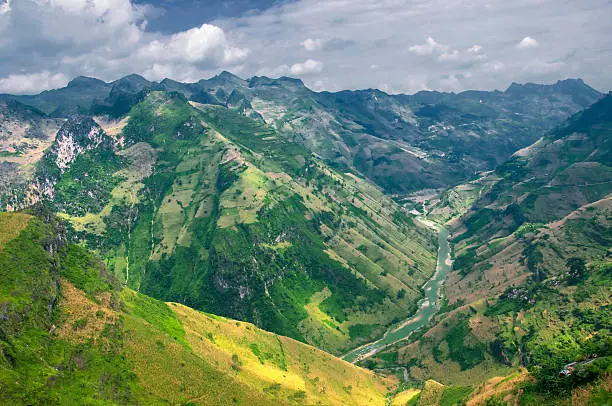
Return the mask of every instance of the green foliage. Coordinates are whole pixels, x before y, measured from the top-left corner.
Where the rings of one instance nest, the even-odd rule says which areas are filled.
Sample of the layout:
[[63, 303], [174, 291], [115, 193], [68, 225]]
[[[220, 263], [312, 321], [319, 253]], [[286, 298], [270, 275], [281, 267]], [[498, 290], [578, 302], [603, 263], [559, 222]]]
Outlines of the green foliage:
[[545, 225], [541, 223], [523, 223], [515, 232], [515, 236], [516, 234], [517, 238], [522, 238], [529, 233], [533, 233], [537, 232], [540, 228], [545, 228]]
[[[8, 243], [0, 253], [0, 271], [3, 281], [0, 300], [4, 305], [2, 312], [5, 322], [0, 324], [0, 402], [7, 404], [133, 403], [137, 392], [136, 381], [129, 364], [120, 353], [121, 344], [123, 340], [119, 325], [107, 325], [97, 343], [74, 344], [57, 338], [49, 333], [52, 325], [62, 323], [62, 317], [55, 305], [58, 299], [57, 281], [61, 275], [71, 278], [92, 293], [109, 287], [108, 282], [102, 280], [96, 283], [92, 278], [91, 259], [78, 248], [63, 248], [65, 241], [61, 227], [52, 216], [48, 216], [46, 224], [42, 219], [34, 218], [20, 235]], [[76, 321], [72, 328], [79, 329], [85, 327], [88, 321], [84, 318]]]
[[109, 274], [104, 265], [97, 256], [80, 246], [73, 245], [69, 245], [66, 249], [62, 256], [61, 263], [61, 275], [73, 283], [78, 288], [86, 292], [91, 298], [102, 292], [111, 290], [114, 284], [117, 289], [117, 283], [113, 276]]
[[122, 131], [128, 145], [132, 145], [138, 142], [148, 142], [155, 146], [162, 146], [170, 142], [179, 142], [187, 140], [196, 140], [204, 133], [204, 129], [200, 121], [195, 116], [193, 111], [187, 103], [184, 95], [174, 92], [164, 93], [152, 92], [149, 96], [130, 110], [130, 119], [127, 125]]
[[101, 149], [79, 155], [68, 171], [64, 173], [55, 187], [55, 195], [53, 201], [58, 209], [75, 216], [82, 216], [88, 213], [97, 213], [101, 211], [111, 198], [111, 190], [122, 180], [112, 175], [122, 167], [121, 161], [111, 150]]
[[455, 386], [449, 386], [445, 387], [440, 401], [440, 406], [448, 406], [463, 405], [471, 393], [474, 389], [473, 387]]
[[467, 344], [466, 339], [470, 333], [469, 320], [469, 315], [463, 315], [458, 318], [456, 324], [446, 333], [445, 340], [447, 341], [449, 349], [449, 358], [459, 364], [462, 370], [471, 368], [479, 364], [485, 359], [486, 347], [483, 343], [479, 342], [472, 344]]
[[139, 318], [141, 318], [149, 323], [155, 328], [167, 334], [181, 344], [187, 347], [189, 346], [185, 338], [185, 331], [180, 321], [175, 314], [166, 303], [160, 301], [138, 293], [127, 291], [122, 291], [122, 298], [128, 312]]
[[[508, 289], [493, 306], [488, 308], [485, 315], [499, 315], [506, 319], [515, 317], [519, 311], [523, 311], [522, 328], [528, 330], [526, 334], [518, 335], [512, 325], [507, 329], [499, 333], [491, 348], [494, 355], [502, 362], [507, 362], [518, 355], [527, 363], [531, 374], [536, 378], [535, 392], [548, 396], [566, 396], [571, 389], [596, 380], [600, 377], [610, 373], [612, 362], [610, 331], [612, 331], [612, 312], [609, 304], [610, 294], [607, 288], [611, 282], [611, 266], [607, 264], [586, 271], [584, 278], [572, 283], [577, 283], [573, 301], [566, 295], [541, 283], [531, 284], [521, 287]], [[556, 321], [550, 324], [542, 324], [540, 320], [544, 310], [548, 318]], [[579, 259], [574, 265], [582, 267], [585, 263]], [[591, 303], [603, 303], [594, 308]], [[570, 373], [561, 373], [564, 369]]]
[[587, 271], [586, 266], [586, 262], [583, 258], [573, 257], [567, 260], [566, 264], [569, 269], [569, 277], [572, 283], [576, 283], [585, 277]]
[[363, 338], [369, 338], [377, 326], [372, 324], [356, 324], [349, 327], [349, 335], [352, 340], [362, 337]]

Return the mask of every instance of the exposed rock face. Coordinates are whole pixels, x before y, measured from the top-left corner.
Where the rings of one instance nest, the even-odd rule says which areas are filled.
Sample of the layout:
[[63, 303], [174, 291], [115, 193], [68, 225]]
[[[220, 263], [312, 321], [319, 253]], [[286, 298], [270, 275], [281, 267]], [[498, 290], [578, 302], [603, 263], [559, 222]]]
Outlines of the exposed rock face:
[[112, 144], [112, 139], [105, 134], [100, 126], [90, 118], [70, 119], [60, 130], [57, 135], [55, 142], [51, 149], [51, 154], [55, 155], [55, 162], [61, 173], [65, 172], [81, 153], [97, 148], [104, 142]]
[[[0, 208], [9, 211], [19, 210], [33, 205], [44, 199], [53, 199], [55, 192], [55, 186], [60, 176], [67, 171], [79, 156], [84, 153], [99, 148], [114, 148], [115, 143], [91, 117], [74, 117], [64, 123], [57, 133], [55, 139], [38, 164], [36, 171], [30, 179], [23, 178], [21, 182], [12, 181], [3, 188], [0, 181]], [[14, 172], [17, 177], [20, 172], [19, 167], [9, 167], [7, 163], [4, 168], [8, 176]]]

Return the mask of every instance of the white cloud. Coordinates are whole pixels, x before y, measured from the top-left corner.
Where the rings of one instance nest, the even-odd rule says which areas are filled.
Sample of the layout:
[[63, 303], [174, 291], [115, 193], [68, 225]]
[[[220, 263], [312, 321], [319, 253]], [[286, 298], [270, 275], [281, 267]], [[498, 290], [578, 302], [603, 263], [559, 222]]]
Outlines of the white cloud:
[[290, 72], [295, 75], [303, 75], [307, 74], [318, 73], [322, 71], [324, 66], [322, 62], [311, 59], [308, 59], [302, 63], [298, 63], [291, 65]]
[[[452, 89], [458, 86], [474, 89], [506, 88], [512, 81], [553, 82], [560, 78], [582, 76], [587, 82], [603, 90], [612, 89], [612, 79], [606, 69], [612, 62], [612, 36], [606, 35], [612, 28], [612, 2], [600, 0], [578, 2], [551, 0], [518, 0], [514, 2], [495, 0], [450, 1], [446, 0], [336, 0], [305, 0], [279, 1], [266, 10], [207, 22], [211, 29], [187, 27], [172, 34], [148, 31], [147, 20], [154, 18], [157, 12], [153, 7], [141, 5], [154, 0], [13, 0], [0, 0], [0, 31], [0, 78], [15, 74], [35, 74], [44, 69], [70, 78], [81, 74], [112, 80], [129, 73], [139, 73], [150, 79], [160, 79], [166, 76], [179, 80], [196, 80], [226, 69], [246, 77], [253, 75], [301, 75], [308, 86], [322, 80], [328, 90], [375, 87], [384, 83], [391, 92], [414, 92], [424, 89]], [[517, 45], [527, 32], [537, 38], [538, 48], [521, 49]], [[192, 7], [193, 1], [181, 1], [181, 7]], [[154, 4], [167, 5], [168, 1], [156, 0]], [[310, 57], [319, 63], [302, 62]], [[536, 64], [532, 50], [538, 51]], [[545, 47], [550, 42], [558, 46]]]
[[167, 38], [155, 39], [139, 50], [139, 57], [156, 61], [165, 61], [194, 63], [201, 62], [205, 60], [214, 60], [232, 63], [242, 60], [247, 56], [248, 50], [229, 46], [223, 30], [215, 25], [204, 24], [201, 26], [175, 34]]
[[538, 41], [533, 38], [526, 36], [516, 45], [517, 48], [522, 49], [534, 47], [538, 46]]
[[491, 62], [487, 62], [482, 65], [482, 70], [486, 72], [498, 72], [503, 70], [507, 67], [506, 66], [505, 64], [499, 61], [495, 61]]
[[250, 50], [248, 49], [233, 47], [226, 47], [224, 50], [223, 62], [229, 64], [234, 64], [242, 61], [250, 54]]
[[433, 37], [428, 37], [425, 43], [409, 47], [409, 52], [421, 56], [435, 57], [435, 60], [446, 63], [459, 62], [466, 62], [476, 60], [486, 59], [486, 55], [480, 53], [482, 47], [478, 45], [474, 45], [463, 52], [457, 49], [453, 49], [448, 45], [439, 43]]
[[[11, 60], [18, 68], [19, 75], [12, 75], [25, 79], [31, 78], [32, 84], [20, 86], [11, 85], [16, 93], [20, 88], [27, 92], [46, 89], [49, 83], [58, 83], [57, 79], [46, 83], [35, 67], [43, 66], [50, 72], [60, 72], [66, 77], [85, 75], [111, 80], [130, 73], [140, 73], [153, 80], [163, 79], [162, 73], [166, 72], [174, 78], [198, 78], [194, 75], [201, 75], [223, 69], [239, 70], [238, 64], [248, 57], [250, 51], [228, 39], [224, 30], [215, 24], [205, 24], [169, 35], [146, 31], [148, 17], [154, 11], [151, 6], [137, 5], [130, 0], [19, 0], [2, 9], [8, 10], [0, 15], [0, 60]], [[14, 73], [15, 69], [3, 64], [0, 68], [0, 77]]]
[[0, 3], [0, 15], [3, 15], [8, 13], [11, 9], [11, 5], [10, 0], [6, 0], [2, 3]]
[[299, 43], [308, 51], [314, 51], [320, 49], [323, 45], [323, 41], [320, 39], [315, 39], [309, 38]]
[[457, 50], [453, 50], [451, 51], [442, 53], [438, 58], [439, 61], [455, 61], [459, 59], [460, 59], [461, 55], [459, 51]]
[[566, 65], [563, 61], [548, 62], [540, 60], [533, 60], [528, 63], [522, 67], [523, 71], [533, 74], [539, 75], [553, 73], [558, 71]]
[[43, 90], [47, 90], [65, 86], [69, 81], [67, 77], [60, 73], [54, 74], [48, 71], [44, 71], [39, 73], [27, 74], [11, 74], [6, 77], [0, 79], [0, 93], [5, 93], [28, 94], [37, 93]]
[[319, 80], [315, 82], [312, 88], [314, 91], [319, 92], [324, 91], [325, 89], [325, 85], [323, 80]]
[[440, 44], [432, 37], [428, 37], [425, 43], [418, 45], [414, 45], [409, 48], [409, 51], [417, 55], [421, 55], [422, 56], [427, 55], [431, 55], [435, 53], [443, 53], [448, 50], [448, 46]]
[[441, 78], [440, 82], [440, 86], [443, 90], [448, 91], [460, 91], [464, 89], [464, 87], [457, 75], [453, 73], [445, 77]]

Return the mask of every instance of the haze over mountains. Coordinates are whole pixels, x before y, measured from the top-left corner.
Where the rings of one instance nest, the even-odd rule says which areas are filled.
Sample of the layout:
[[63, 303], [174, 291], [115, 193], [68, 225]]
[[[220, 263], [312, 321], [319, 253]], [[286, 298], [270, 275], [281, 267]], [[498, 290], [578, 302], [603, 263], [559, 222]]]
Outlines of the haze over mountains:
[[[16, 214], [1, 214], [0, 273], [8, 282], [2, 291], [1, 362], [0, 388], [6, 402], [70, 403], [75, 386], [83, 399], [100, 403], [263, 404], [445, 404], [561, 403], [604, 404], [610, 397], [610, 307], [612, 155], [612, 96], [599, 93], [578, 78], [547, 85], [513, 83], [504, 91], [391, 95], [379, 90], [313, 92], [298, 79], [255, 77], [246, 80], [227, 72], [195, 83], [151, 82], [135, 74], [110, 83], [79, 76], [63, 88], [28, 96], [0, 95], [0, 209]], [[424, 283], [435, 275], [439, 228], [450, 229], [454, 267], [438, 296], [440, 312], [422, 329], [354, 366], [335, 358], [408, 321], [421, 305]], [[558, 372], [570, 363], [576, 372], [563, 377]], [[164, 383], [162, 376], [179, 376]]]

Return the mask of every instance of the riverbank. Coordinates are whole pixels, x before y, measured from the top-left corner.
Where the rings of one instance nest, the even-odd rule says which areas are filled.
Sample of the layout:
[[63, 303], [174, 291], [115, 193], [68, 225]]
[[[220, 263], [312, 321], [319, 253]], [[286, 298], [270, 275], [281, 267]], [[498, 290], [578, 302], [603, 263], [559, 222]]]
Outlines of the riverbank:
[[355, 363], [371, 356], [389, 346], [406, 339], [415, 331], [427, 325], [429, 321], [439, 310], [442, 297], [442, 288], [446, 278], [452, 267], [450, 243], [448, 230], [438, 226], [438, 253], [436, 269], [432, 277], [424, 284], [423, 289], [425, 293], [425, 297], [419, 302], [419, 307], [416, 313], [398, 325], [392, 327], [379, 339], [361, 346], [345, 354], [342, 358], [348, 362]]

